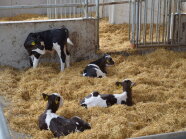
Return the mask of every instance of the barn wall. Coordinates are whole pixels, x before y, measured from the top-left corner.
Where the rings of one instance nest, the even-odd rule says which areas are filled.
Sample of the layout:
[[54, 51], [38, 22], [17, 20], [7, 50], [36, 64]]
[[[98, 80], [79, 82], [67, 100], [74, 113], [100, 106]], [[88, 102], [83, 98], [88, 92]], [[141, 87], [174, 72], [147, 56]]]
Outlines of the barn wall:
[[[59, 28], [63, 25], [64, 25], [69, 29], [70, 33], [70, 37], [73, 42], [76, 46], [69, 46], [69, 47], [71, 54], [71, 58], [72, 58], [71, 62], [79, 61], [83, 59], [93, 58], [95, 57], [95, 53], [97, 41], [96, 32], [96, 23], [95, 19], [79, 19], [77, 20], [59, 20], [37, 21], [33, 21], [35, 22], [27, 21], [23, 22], [19, 21], [15, 22], [10, 22], [0, 23], [0, 28], [1, 32], [0, 39], [0, 65], [7, 65], [12, 66], [16, 68], [24, 68], [29, 66], [28, 54], [27, 53], [23, 46], [24, 42], [26, 38], [30, 32], [36, 32], [54, 28]], [[41, 58], [42, 61], [53, 62], [58, 62], [59, 64], [59, 58], [56, 56], [50, 55], [52, 56], [48, 55], [43, 58]]]

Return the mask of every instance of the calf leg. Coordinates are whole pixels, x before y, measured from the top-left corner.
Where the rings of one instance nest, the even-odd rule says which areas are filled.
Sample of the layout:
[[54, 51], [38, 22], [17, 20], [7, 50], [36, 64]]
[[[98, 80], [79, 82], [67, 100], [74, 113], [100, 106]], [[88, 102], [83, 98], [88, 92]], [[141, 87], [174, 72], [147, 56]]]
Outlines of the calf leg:
[[70, 54], [67, 48], [68, 47], [64, 47], [65, 54], [66, 56], [66, 60], [65, 62], [67, 69], [70, 65]]
[[63, 47], [61, 46], [57, 43], [53, 43], [53, 47], [56, 51], [60, 59], [61, 67], [61, 71], [64, 71], [65, 65], [65, 63], [66, 57], [64, 52], [61, 48]]
[[83, 74], [83, 76], [93, 77], [97, 77], [97, 74], [95, 69], [88, 69], [90, 70], [85, 70]]
[[34, 57], [32, 54], [30, 57], [29, 55], [30, 67], [33, 67], [33, 63]]
[[33, 68], [36, 68], [38, 64], [40, 56], [42, 55], [38, 53], [39, 52], [33, 51], [31, 56], [30, 57], [30, 63]]

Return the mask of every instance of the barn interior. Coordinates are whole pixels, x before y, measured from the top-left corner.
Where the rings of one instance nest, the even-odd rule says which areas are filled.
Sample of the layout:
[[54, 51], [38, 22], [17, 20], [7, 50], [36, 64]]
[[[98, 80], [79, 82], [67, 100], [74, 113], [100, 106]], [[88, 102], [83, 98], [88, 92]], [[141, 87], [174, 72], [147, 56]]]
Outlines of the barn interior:
[[[97, 52], [100, 56], [104, 53], [110, 53], [116, 65], [107, 68], [108, 74], [106, 78], [94, 78], [82, 77], [82, 72], [85, 66], [94, 59], [84, 60], [83, 61], [71, 63], [71, 67], [60, 73], [60, 64], [43, 62], [35, 69], [29, 68], [21, 69], [17, 69], [10, 66], [0, 66], [0, 103], [11, 130], [10, 135], [14, 132], [21, 133], [21, 138], [28, 138], [39, 139], [37, 138], [49, 139], [54, 138], [50, 131], [40, 131], [38, 125], [38, 116], [43, 113], [46, 107], [46, 101], [44, 101], [41, 94], [44, 93], [50, 94], [56, 92], [61, 94], [64, 99], [64, 105], [56, 113], [67, 118], [78, 116], [90, 123], [93, 129], [78, 133], [72, 133], [67, 136], [59, 137], [62, 139], [72, 139], [76, 138], [87, 139], [117, 139], [130, 138], [149, 135], [158, 134], [181, 131], [186, 131], [186, 117], [185, 113], [186, 109], [186, 57], [185, 51], [173, 51], [166, 47], [161, 47], [150, 49], [150, 52], [144, 49], [132, 48], [129, 39], [129, 25], [125, 23], [119, 24], [110, 24], [108, 18], [101, 18], [99, 24], [99, 34], [100, 46]], [[106, 108], [95, 107], [87, 109], [79, 105], [80, 100], [92, 92], [97, 91], [104, 94], [111, 94], [122, 93], [122, 89], [115, 86], [115, 81], [121, 81], [124, 79], [130, 79], [137, 84], [132, 89], [132, 93], [134, 105], [130, 107], [125, 105], [116, 105]], [[13, 17], [0, 18], [0, 22], [7, 21], [34, 20], [44, 20], [49, 18], [45, 15], [31, 14], [21, 14]]]

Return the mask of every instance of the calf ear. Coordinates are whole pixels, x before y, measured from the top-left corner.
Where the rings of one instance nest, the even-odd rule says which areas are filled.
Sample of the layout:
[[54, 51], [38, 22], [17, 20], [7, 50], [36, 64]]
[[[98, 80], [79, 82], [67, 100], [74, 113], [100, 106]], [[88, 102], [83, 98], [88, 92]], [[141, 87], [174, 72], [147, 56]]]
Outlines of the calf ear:
[[48, 99], [48, 95], [44, 93], [42, 93], [43, 98], [46, 102]]
[[119, 87], [122, 86], [122, 82], [116, 82], [115, 85]]

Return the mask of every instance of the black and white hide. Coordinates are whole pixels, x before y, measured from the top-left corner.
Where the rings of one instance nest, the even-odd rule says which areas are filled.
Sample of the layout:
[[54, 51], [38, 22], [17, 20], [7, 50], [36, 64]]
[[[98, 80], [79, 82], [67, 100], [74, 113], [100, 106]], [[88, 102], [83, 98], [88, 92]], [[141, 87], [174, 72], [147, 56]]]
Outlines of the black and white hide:
[[86, 107], [86, 108], [95, 107], [107, 107], [111, 106], [115, 104], [124, 104], [130, 106], [132, 105], [132, 89], [131, 89], [134, 84], [134, 83], [129, 80], [126, 79], [122, 82], [116, 82], [116, 85], [119, 86], [121, 85], [123, 88], [123, 92], [120, 94], [101, 94], [98, 92], [93, 92], [89, 95], [83, 99], [81, 100], [80, 105]]
[[69, 134], [73, 132], [81, 132], [87, 129], [91, 129], [90, 124], [89, 124], [81, 119], [80, 117], [76, 116], [73, 117], [69, 119], [63, 117], [56, 114], [55, 114], [59, 107], [62, 106], [63, 102], [63, 101], [62, 97], [58, 94], [56, 93], [52, 93], [54, 94], [49, 95], [42, 93], [44, 100], [48, 101], [47, 106], [47, 107], [44, 113], [39, 116], [39, 128], [42, 130], [50, 130], [56, 138], [57, 137], [64, 136]]
[[83, 76], [93, 77], [97, 77], [100, 78], [105, 77], [107, 73], [106, 68], [108, 66], [114, 65], [114, 61], [113, 61], [111, 56], [107, 54], [106, 53], [103, 57], [97, 60], [92, 62], [86, 66], [83, 72]]
[[70, 54], [67, 48], [67, 43], [71, 45], [73, 45], [72, 41], [69, 38], [69, 32], [67, 28], [63, 27], [60, 29], [56, 29], [48, 30], [40, 32], [34, 33], [30, 33], [24, 43], [24, 47], [25, 47], [29, 55], [29, 58], [31, 67], [36, 68], [38, 64], [39, 60], [40, 57], [46, 53], [46, 51], [50, 51], [55, 50], [57, 53], [60, 59], [61, 67], [61, 71], [64, 71], [65, 65], [65, 63], [67, 68], [68, 68], [70, 64]]

